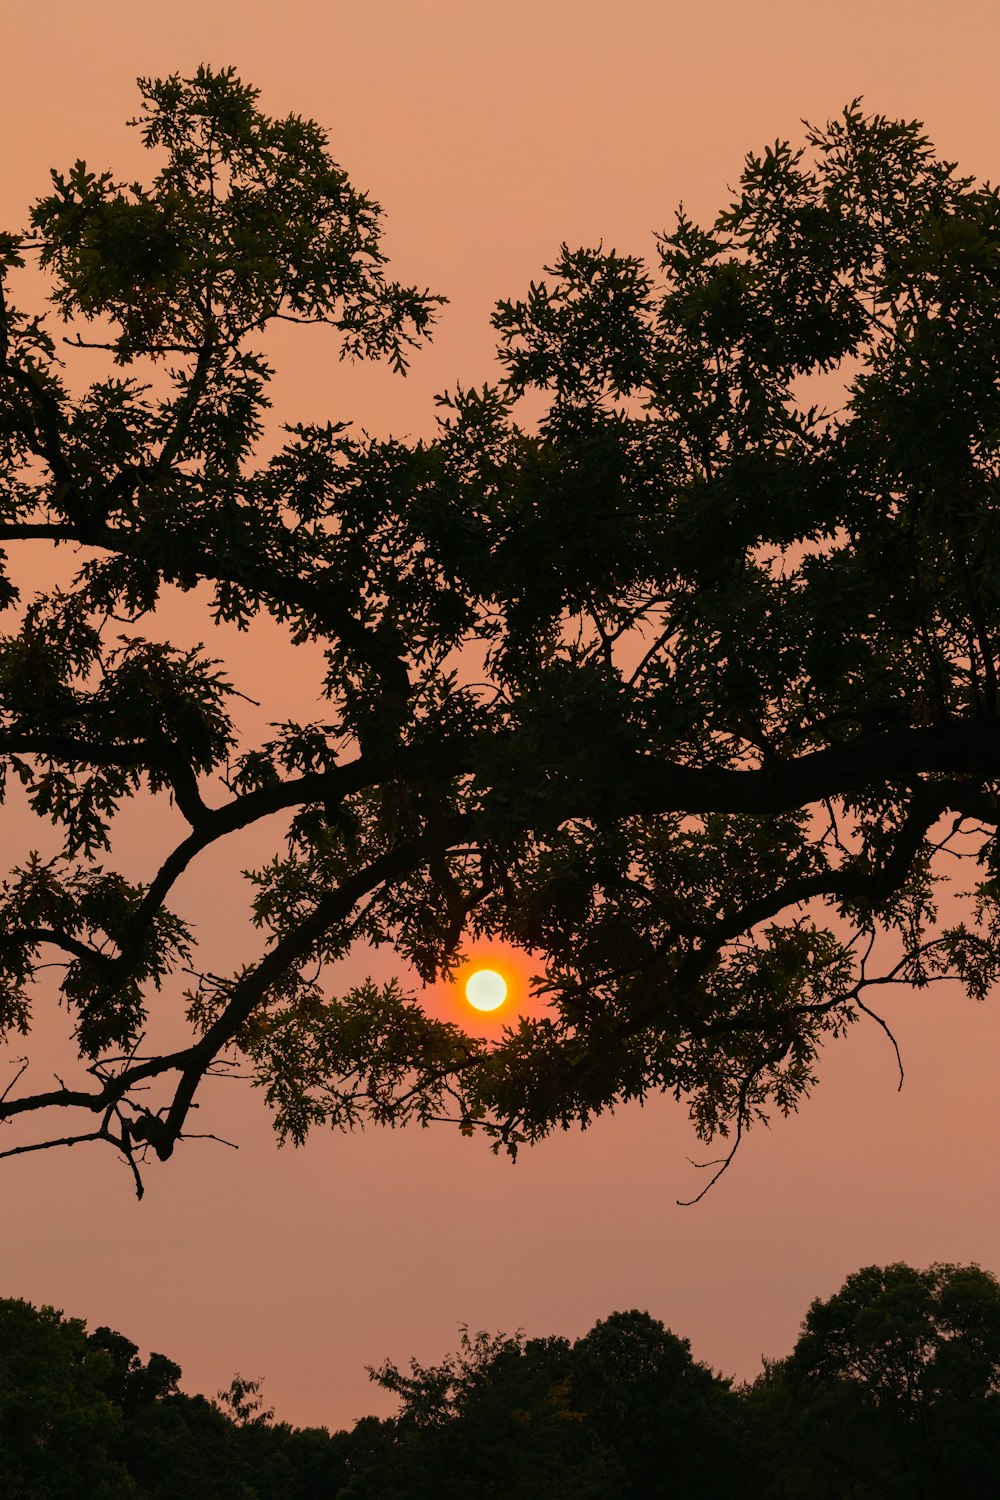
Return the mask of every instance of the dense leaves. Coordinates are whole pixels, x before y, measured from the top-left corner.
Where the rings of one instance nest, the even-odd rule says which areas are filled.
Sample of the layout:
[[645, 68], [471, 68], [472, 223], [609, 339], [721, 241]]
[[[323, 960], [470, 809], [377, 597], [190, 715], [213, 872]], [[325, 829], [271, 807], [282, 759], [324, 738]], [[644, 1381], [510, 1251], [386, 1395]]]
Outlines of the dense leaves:
[[9, 1500], [62, 1500], [76, 1495], [137, 1500], [368, 1500], [612, 1500], [719, 1500], [737, 1494], [752, 1500], [876, 1500], [992, 1497], [1000, 1461], [1000, 1284], [977, 1266], [935, 1265], [923, 1272], [898, 1264], [861, 1269], [830, 1300], [813, 1302], [791, 1357], [769, 1363], [755, 1384], [737, 1388], [692, 1358], [689, 1345], [643, 1311], [615, 1312], [577, 1340], [462, 1333], [459, 1350], [436, 1366], [383, 1364], [371, 1377], [400, 1401], [396, 1417], [362, 1419], [348, 1432], [290, 1428], [265, 1410], [260, 1381], [236, 1377], [215, 1402], [179, 1391], [180, 1368], [156, 1353], [144, 1365], [127, 1337], [18, 1302], [0, 1302], [0, 1481]]
[[843, 1288], [827, 1301], [813, 1302], [792, 1357], [769, 1366], [747, 1398], [755, 1409], [771, 1480], [766, 1496], [862, 1500], [959, 1495], [985, 1500], [995, 1493], [1000, 1465], [1000, 1288], [995, 1277], [976, 1266], [935, 1265], [924, 1271], [897, 1264], [866, 1267], [848, 1278]]
[[100, 1340], [89, 1342], [83, 1321], [63, 1318], [51, 1308], [35, 1309], [23, 1301], [0, 1301], [0, 1490], [14, 1500], [42, 1500], [59, 1495], [71, 1500], [130, 1500], [136, 1491], [117, 1453], [122, 1427], [121, 1410], [113, 1403], [112, 1363]]
[[104, 1326], [88, 1334], [84, 1322], [18, 1300], [0, 1301], [0, 1489], [7, 1500], [180, 1500], [192, 1495], [211, 1500], [312, 1500], [337, 1494], [347, 1469], [340, 1455], [347, 1435], [269, 1424], [270, 1412], [258, 1421], [253, 1396], [259, 1383], [236, 1378], [218, 1403], [179, 1392], [180, 1367], [154, 1352], [144, 1365], [133, 1342]]
[[[314, 1123], [449, 1118], [510, 1148], [657, 1089], [686, 1098], [701, 1135], [740, 1134], [768, 1109], [792, 1110], [814, 1080], [818, 1047], [868, 1011], [869, 984], [955, 981], [980, 1000], [998, 975], [997, 718], [1000, 198], [938, 159], [916, 123], [865, 116], [856, 104], [797, 149], [783, 142], [747, 158], [735, 202], [707, 229], [680, 214], [651, 265], [602, 249], [563, 249], [542, 280], [496, 308], [500, 379], [443, 396], [433, 440], [376, 440], [330, 422], [267, 428], [267, 328], [275, 319], [325, 323], [348, 357], [386, 357], [401, 370], [441, 299], [387, 279], [377, 204], [353, 188], [312, 121], [268, 118], [235, 74], [201, 69], [194, 78], [142, 81], [139, 126], [160, 167], [146, 187], [76, 163], [33, 208], [29, 230], [0, 242], [0, 541], [10, 549], [0, 595], [0, 750], [7, 781], [41, 823], [38, 852], [12, 870], [0, 892], [0, 1027], [20, 1058], [55, 962], [84, 1074], [36, 1093], [26, 1072], [0, 1098], [0, 1118], [64, 1108], [94, 1117], [75, 1137], [110, 1141], [138, 1172], [145, 1152], [170, 1157], [206, 1073], [233, 1060], [249, 1066], [274, 1107], [279, 1132], [299, 1140]], [[531, 952], [544, 1005], [489, 1045], [426, 1016], [401, 984], [346, 983], [341, 962], [386, 942], [422, 981], [450, 972], [467, 941], [485, 934]], [[210, 644], [214, 621], [250, 629], [266, 615], [323, 665], [314, 723], [275, 723], [262, 744], [236, 733], [232, 687]], [[278, 814], [288, 835], [249, 877], [249, 913], [262, 934], [238, 973], [216, 974], [200, 958], [174, 886], [220, 840]], [[130, 798], [170, 801], [180, 830], [138, 883], [115, 871], [115, 814]], [[208, 645], [181, 651], [156, 628], [164, 589], [188, 591]], [[37, 596], [19, 593], [22, 561], [53, 545], [72, 557], [71, 579]], [[31, 258], [50, 276], [56, 321], [18, 310], [18, 268]], [[156, 991], [188, 1008], [189, 1041], [158, 1044]], [[16, 1149], [66, 1138], [47, 1122]], [[947, 920], [938, 915], [945, 849], [951, 885]]]

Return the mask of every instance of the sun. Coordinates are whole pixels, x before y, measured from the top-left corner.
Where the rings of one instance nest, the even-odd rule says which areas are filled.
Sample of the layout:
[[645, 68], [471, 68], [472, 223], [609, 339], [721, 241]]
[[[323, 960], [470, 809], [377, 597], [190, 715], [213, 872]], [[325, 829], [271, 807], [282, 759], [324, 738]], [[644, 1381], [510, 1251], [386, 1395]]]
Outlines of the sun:
[[507, 984], [501, 975], [494, 970], [483, 968], [475, 971], [466, 982], [465, 991], [469, 1003], [477, 1010], [484, 1012], [490, 1012], [500, 1008], [507, 996]]

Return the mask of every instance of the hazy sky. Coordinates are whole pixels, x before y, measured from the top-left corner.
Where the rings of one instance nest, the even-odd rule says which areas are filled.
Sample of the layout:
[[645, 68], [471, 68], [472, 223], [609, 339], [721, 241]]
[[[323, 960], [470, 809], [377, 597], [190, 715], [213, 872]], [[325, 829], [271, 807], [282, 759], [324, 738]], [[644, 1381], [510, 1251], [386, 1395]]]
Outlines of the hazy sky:
[[[890, 1261], [974, 1260], [1000, 1271], [997, 1157], [1000, 1003], [979, 1007], [943, 992], [887, 1002], [908, 1066], [902, 1095], [884, 1036], [861, 1025], [825, 1055], [818, 1094], [799, 1117], [753, 1134], [730, 1173], [697, 1209], [675, 1206], [701, 1186], [686, 1157], [703, 1157], [678, 1106], [660, 1102], [553, 1140], [512, 1164], [446, 1129], [314, 1138], [305, 1149], [276, 1151], [261, 1098], [234, 1084], [205, 1097], [203, 1125], [242, 1142], [238, 1153], [208, 1142], [183, 1146], [166, 1169], [150, 1170], [146, 1200], [137, 1205], [123, 1166], [93, 1149], [1, 1163], [0, 1295], [23, 1296], [116, 1328], [183, 1365], [185, 1388], [213, 1393], [235, 1372], [266, 1376], [266, 1395], [283, 1419], [336, 1426], [388, 1405], [366, 1381], [365, 1363], [438, 1358], [456, 1343], [457, 1325], [576, 1336], [615, 1308], [647, 1307], [725, 1374], [754, 1375], [761, 1355], [787, 1353], [810, 1297], [829, 1294], [859, 1264]], [[1000, 17], [995, 0], [850, 0], [835, 7], [803, 7], [799, 0], [693, 2], [564, 0], [398, 0], [137, 4], [51, 0], [6, 9], [0, 80], [0, 226], [18, 227], [52, 167], [79, 158], [132, 175], [145, 169], [136, 133], [123, 129], [136, 107], [135, 76], [231, 64], [262, 89], [265, 110], [312, 115], [329, 129], [334, 156], [388, 211], [386, 243], [396, 274], [449, 296], [435, 341], [403, 383], [379, 368], [339, 366], [327, 333], [288, 328], [270, 342], [278, 420], [351, 419], [372, 432], [417, 435], [431, 430], [434, 392], [491, 374], [490, 306], [500, 296], [520, 294], [565, 240], [645, 254], [681, 199], [692, 216], [708, 218], [727, 201], [745, 153], [831, 115], [860, 94], [871, 111], [922, 119], [942, 153], [981, 178], [1000, 173], [996, 78]], [[222, 961], [257, 949], [241, 915], [242, 892], [223, 876], [268, 846], [259, 833], [186, 888], [202, 934]], [[312, 676], [290, 678], [269, 646], [225, 639], [237, 680], [267, 700], [274, 718], [308, 710]], [[134, 815], [121, 828], [125, 864], [141, 874], [150, 832]], [[202, 627], [176, 608], [169, 626], [179, 636]]]

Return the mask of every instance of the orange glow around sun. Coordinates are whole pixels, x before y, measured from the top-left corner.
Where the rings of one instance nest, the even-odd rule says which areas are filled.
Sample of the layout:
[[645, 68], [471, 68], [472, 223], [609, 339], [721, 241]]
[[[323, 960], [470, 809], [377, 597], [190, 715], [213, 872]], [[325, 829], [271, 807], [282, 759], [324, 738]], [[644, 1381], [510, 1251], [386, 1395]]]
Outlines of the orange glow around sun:
[[511, 1020], [531, 1008], [530, 977], [534, 968], [528, 955], [497, 940], [482, 939], [473, 942], [465, 952], [464, 961], [446, 984], [449, 1009], [457, 1003], [468, 1025], [475, 1017], [474, 1031], [484, 1026], [492, 1034], [494, 1028]]

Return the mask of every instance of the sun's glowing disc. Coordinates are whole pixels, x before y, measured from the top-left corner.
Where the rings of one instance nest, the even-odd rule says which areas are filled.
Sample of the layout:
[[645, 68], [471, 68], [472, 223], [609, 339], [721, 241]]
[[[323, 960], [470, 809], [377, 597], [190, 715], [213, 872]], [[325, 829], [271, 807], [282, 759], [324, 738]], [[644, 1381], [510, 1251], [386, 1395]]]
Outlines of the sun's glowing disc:
[[502, 976], [494, 970], [482, 969], [472, 974], [466, 983], [465, 992], [470, 1004], [477, 1010], [485, 1012], [493, 1011], [501, 1006], [507, 996], [507, 986]]

